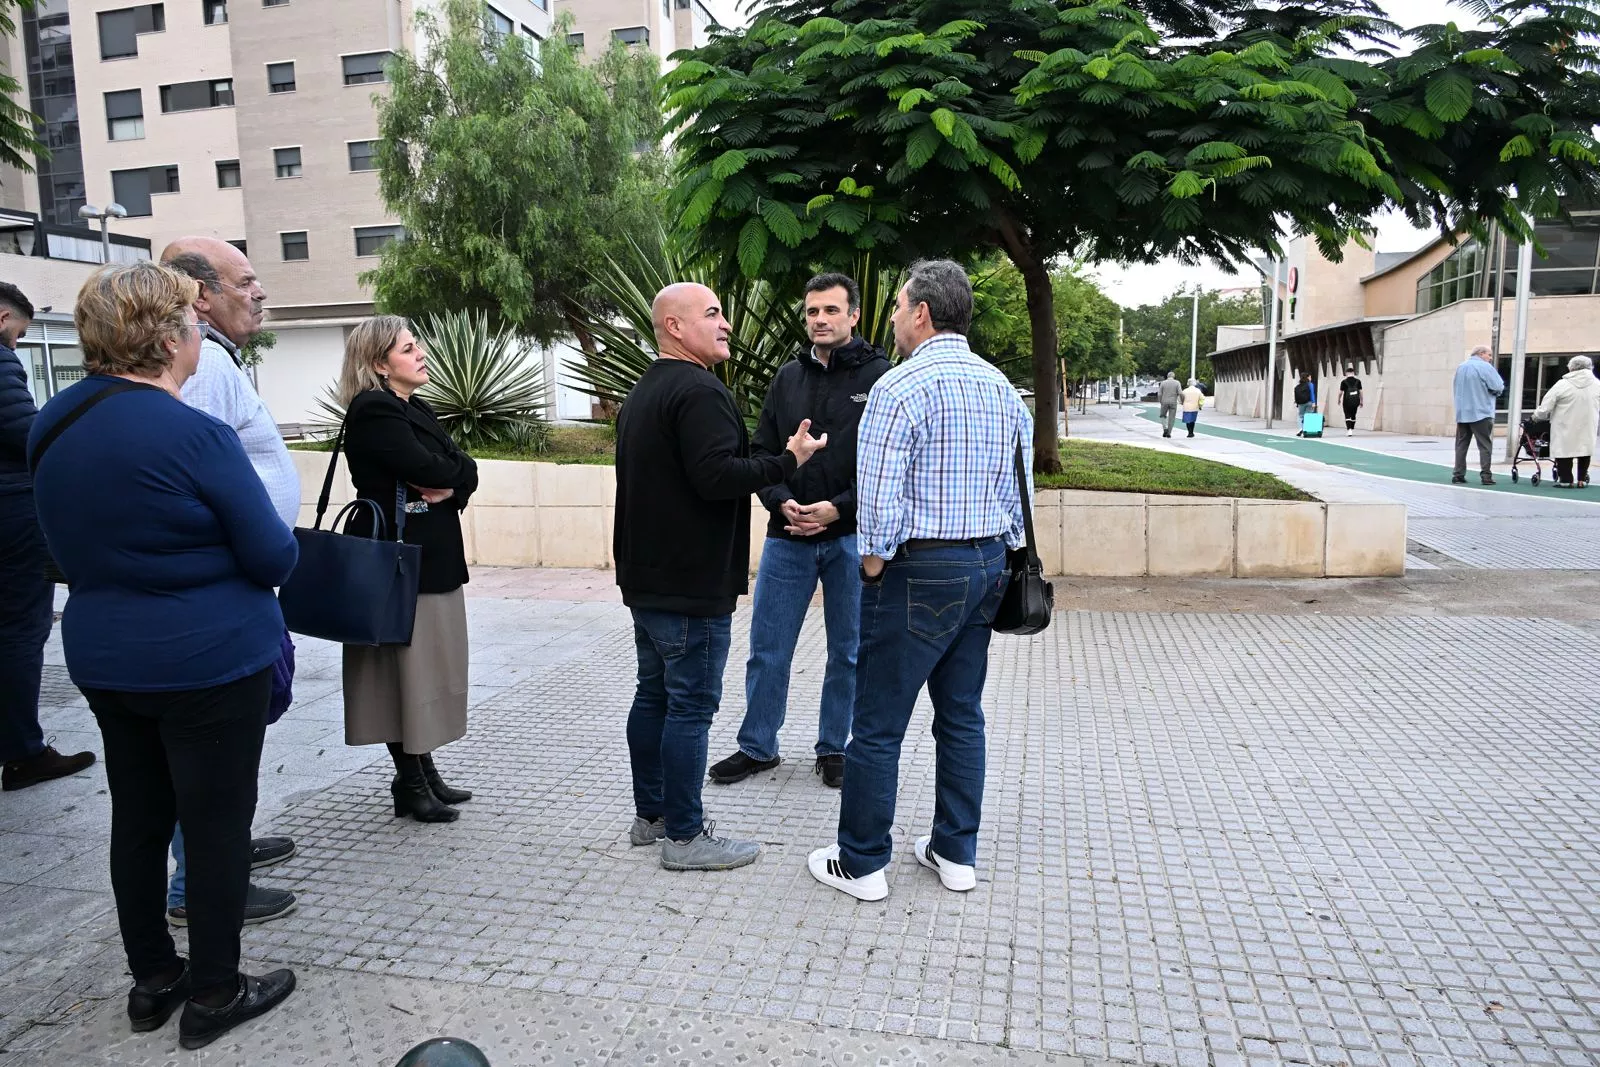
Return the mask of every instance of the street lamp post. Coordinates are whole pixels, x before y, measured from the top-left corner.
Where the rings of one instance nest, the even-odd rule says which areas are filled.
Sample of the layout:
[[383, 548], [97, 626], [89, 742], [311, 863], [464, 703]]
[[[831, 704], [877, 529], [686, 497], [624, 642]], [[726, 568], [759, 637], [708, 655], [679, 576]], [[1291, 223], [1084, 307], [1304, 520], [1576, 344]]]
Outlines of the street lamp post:
[[1193, 295], [1193, 313], [1192, 322], [1190, 379], [1195, 379], [1197, 375], [1198, 316], [1200, 307], [1201, 287], [1197, 285]]
[[110, 260], [109, 220], [112, 218], [125, 219], [128, 213], [122, 205], [112, 201], [103, 211], [89, 204], [82, 205], [78, 212], [79, 217], [87, 221], [98, 219], [100, 223], [102, 251], [102, 264], [109, 264]]

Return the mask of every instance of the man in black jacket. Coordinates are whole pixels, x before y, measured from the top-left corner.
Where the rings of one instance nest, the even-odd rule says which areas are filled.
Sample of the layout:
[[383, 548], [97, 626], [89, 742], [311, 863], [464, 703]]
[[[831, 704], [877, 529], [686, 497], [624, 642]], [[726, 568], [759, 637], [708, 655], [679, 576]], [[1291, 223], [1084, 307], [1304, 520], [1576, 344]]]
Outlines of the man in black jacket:
[[37, 717], [44, 648], [52, 628], [54, 585], [45, 578], [46, 550], [35, 512], [25, 446], [37, 409], [15, 347], [34, 315], [34, 307], [14, 284], [0, 283], [0, 766], [0, 788], [10, 791], [80, 772], [96, 762], [92, 752], [63, 755], [46, 743]]
[[661, 842], [661, 866], [673, 870], [724, 870], [753, 862], [760, 845], [715, 836], [700, 807], [710, 724], [718, 707], [736, 599], [748, 590], [749, 494], [790, 478], [828, 439], [812, 437], [803, 421], [781, 454], [752, 458], [745, 428], [731, 394], [710, 369], [729, 358], [729, 327], [714, 293], [703, 285], [679, 282], [658, 293], [652, 310], [658, 356], [631, 391], [618, 416], [614, 553], [618, 584], [634, 618], [639, 679], [627, 726], [636, 813], [629, 837], [635, 846]]
[[746, 712], [738, 738], [739, 750], [710, 769], [711, 781], [728, 784], [779, 766], [778, 735], [786, 716], [790, 669], [800, 629], [819, 580], [823, 586], [827, 657], [819, 717], [815, 770], [828, 787], [841, 787], [853, 708], [861, 588], [855, 528], [856, 430], [873, 383], [891, 368], [884, 351], [852, 335], [860, 316], [859, 285], [845, 274], [823, 273], [805, 286], [804, 312], [811, 345], [779, 370], [769, 389], [751, 447], [753, 456], [776, 455], [788, 433], [805, 420], [830, 437], [829, 450], [785, 481], [757, 492], [771, 514], [756, 583], [746, 676]]

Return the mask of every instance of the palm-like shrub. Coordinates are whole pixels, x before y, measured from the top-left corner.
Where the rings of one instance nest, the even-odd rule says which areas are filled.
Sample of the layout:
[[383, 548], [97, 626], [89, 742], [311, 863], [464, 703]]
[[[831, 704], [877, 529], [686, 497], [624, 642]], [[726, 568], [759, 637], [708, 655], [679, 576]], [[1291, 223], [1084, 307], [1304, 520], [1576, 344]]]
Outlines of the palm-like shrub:
[[[541, 452], [547, 447], [550, 431], [541, 413], [547, 397], [540, 363], [530, 355], [509, 327], [493, 328], [485, 311], [448, 311], [413, 325], [426, 351], [429, 382], [418, 391], [459, 446], [468, 451]], [[325, 416], [327, 432], [331, 435], [344, 420], [344, 410], [330, 389], [318, 399], [318, 410]]]

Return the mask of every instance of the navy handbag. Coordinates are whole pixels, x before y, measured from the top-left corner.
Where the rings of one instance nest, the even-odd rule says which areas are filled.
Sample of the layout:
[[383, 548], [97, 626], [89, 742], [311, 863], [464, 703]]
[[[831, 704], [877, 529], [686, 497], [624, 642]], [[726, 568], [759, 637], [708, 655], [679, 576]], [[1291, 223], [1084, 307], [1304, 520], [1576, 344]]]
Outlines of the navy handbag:
[[[384, 539], [384, 514], [375, 502], [364, 498], [352, 501], [339, 512], [328, 531], [320, 528], [327, 507], [344, 432], [341, 426], [318, 502], [313, 529], [295, 528], [300, 554], [297, 566], [278, 594], [287, 630], [352, 646], [409, 645], [412, 639], [419, 585], [421, 546], [404, 544], [405, 508], [403, 484], [397, 484], [393, 540]], [[362, 508], [372, 511], [372, 537], [364, 537], [339, 533], [348, 514]]]

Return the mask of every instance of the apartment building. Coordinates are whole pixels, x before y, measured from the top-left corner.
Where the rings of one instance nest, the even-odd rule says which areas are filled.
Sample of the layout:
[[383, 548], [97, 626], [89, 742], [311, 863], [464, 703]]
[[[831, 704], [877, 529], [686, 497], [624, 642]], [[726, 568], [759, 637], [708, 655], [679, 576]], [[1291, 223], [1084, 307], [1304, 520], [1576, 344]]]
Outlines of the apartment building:
[[575, 44], [581, 44], [588, 59], [595, 60], [607, 50], [613, 37], [633, 46], [652, 51], [668, 66], [667, 57], [676, 50], [700, 46], [708, 42], [710, 29], [715, 23], [727, 24], [732, 15], [733, 0], [554, 0], [554, 14], [558, 17], [569, 12], [575, 19], [568, 38]]

